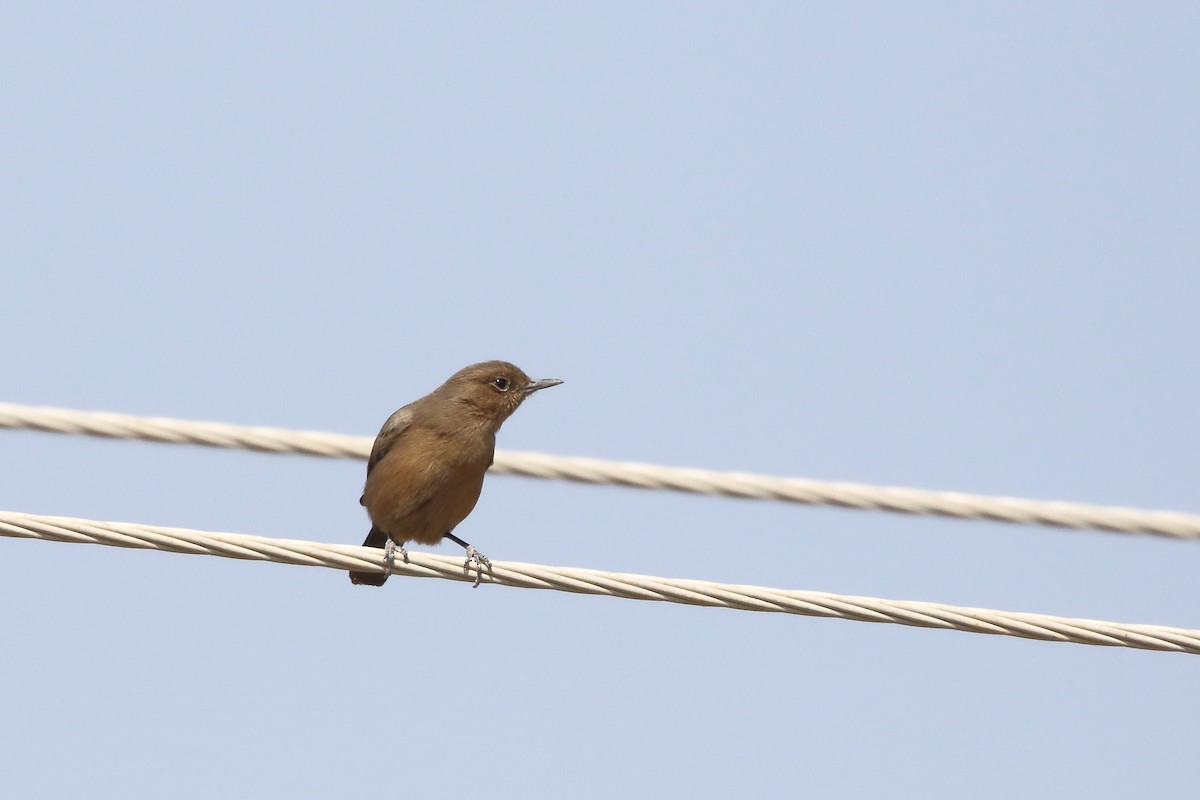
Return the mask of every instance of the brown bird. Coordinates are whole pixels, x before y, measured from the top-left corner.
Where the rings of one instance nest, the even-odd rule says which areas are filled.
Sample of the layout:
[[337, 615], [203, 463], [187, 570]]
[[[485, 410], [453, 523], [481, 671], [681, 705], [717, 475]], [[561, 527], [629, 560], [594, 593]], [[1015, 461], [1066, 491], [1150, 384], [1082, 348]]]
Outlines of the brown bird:
[[[432, 545], [447, 537], [466, 549], [465, 573], [475, 563], [478, 587], [484, 568], [491, 570], [490, 560], [451, 532], [476, 506], [486, 471], [493, 462], [496, 434], [503, 423], [531, 393], [563, 383], [557, 379], [531, 380], [521, 369], [505, 361], [488, 361], [463, 368], [431, 393], [397, 410], [387, 419], [374, 442], [368, 462], [366, 484], [359, 503], [366, 508], [372, 524], [363, 546], [385, 548], [385, 562], [390, 570], [397, 550], [407, 560], [403, 545], [409, 541]], [[380, 586], [387, 580], [388, 573], [350, 571], [351, 583]]]

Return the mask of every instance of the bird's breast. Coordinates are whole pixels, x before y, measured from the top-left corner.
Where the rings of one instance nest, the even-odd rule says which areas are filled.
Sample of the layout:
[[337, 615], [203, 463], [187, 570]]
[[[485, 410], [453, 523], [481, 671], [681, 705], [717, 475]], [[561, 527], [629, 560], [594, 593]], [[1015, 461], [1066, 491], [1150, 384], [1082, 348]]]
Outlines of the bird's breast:
[[416, 541], [428, 544], [436, 543], [462, 521], [473, 509], [479, 498], [485, 474], [492, 460], [494, 441], [487, 437], [465, 435], [439, 428], [409, 430], [370, 472], [363, 492], [363, 502], [374, 525], [401, 541]]

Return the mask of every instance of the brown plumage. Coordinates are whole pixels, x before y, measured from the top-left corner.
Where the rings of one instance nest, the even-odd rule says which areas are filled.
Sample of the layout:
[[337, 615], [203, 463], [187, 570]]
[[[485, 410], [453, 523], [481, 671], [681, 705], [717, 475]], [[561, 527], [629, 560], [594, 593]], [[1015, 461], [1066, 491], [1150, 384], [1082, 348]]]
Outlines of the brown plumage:
[[[479, 578], [491, 562], [451, 532], [472, 511], [480, 495], [484, 476], [493, 461], [496, 434], [505, 420], [535, 391], [562, 383], [557, 378], [534, 381], [512, 363], [493, 360], [468, 366], [453, 375], [439, 388], [393, 413], [380, 430], [369, 457], [366, 483], [360, 502], [365, 507], [373, 525], [363, 545], [384, 548], [391, 563], [397, 546], [404, 555], [403, 544], [409, 541], [432, 545], [447, 537], [467, 549], [466, 570], [474, 561]], [[388, 572], [351, 572], [349, 577], [354, 584], [380, 586], [387, 580]]]

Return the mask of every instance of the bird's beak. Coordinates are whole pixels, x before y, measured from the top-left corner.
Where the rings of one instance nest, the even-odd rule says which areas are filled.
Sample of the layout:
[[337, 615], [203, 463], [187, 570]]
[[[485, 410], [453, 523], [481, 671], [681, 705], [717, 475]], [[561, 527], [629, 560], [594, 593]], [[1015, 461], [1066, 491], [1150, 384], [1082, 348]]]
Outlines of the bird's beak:
[[533, 381], [521, 388], [522, 393], [526, 395], [530, 394], [539, 390], [559, 385], [564, 382], [559, 379], [541, 379]]

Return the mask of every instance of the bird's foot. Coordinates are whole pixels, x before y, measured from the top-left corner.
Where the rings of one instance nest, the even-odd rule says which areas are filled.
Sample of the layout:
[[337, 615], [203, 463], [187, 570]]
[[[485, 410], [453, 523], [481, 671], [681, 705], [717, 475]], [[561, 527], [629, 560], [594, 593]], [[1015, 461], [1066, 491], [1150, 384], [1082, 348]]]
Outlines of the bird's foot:
[[483, 569], [486, 568], [490, 578], [494, 577], [492, 567], [490, 560], [473, 546], [468, 545], [466, 548], [466, 558], [463, 569], [465, 575], [469, 576], [471, 564], [475, 562], [476, 568], [476, 578], [473, 584], [472, 588], [477, 588], [480, 584], [482, 579]]
[[398, 546], [394, 540], [388, 538], [384, 548], [385, 568], [387, 574], [394, 570], [396, 553], [399, 552], [404, 563], [408, 563], [408, 556], [407, 552], [402, 546]]

